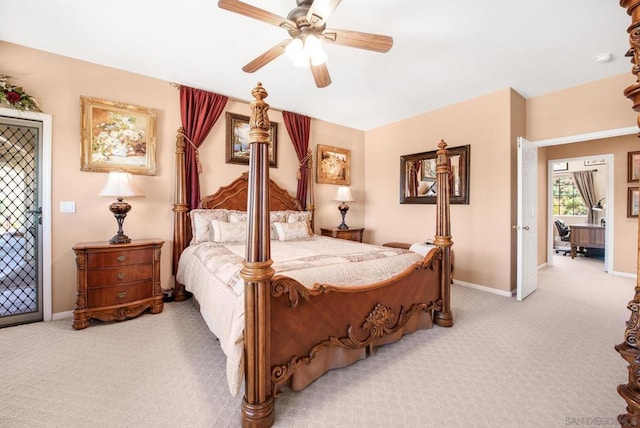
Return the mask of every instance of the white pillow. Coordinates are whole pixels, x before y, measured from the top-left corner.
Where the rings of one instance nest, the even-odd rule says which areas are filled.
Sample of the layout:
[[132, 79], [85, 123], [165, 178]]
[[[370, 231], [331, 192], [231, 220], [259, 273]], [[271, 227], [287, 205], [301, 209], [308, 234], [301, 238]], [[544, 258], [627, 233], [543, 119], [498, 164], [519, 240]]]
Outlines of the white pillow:
[[[274, 223], [279, 222], [287, 222], [287, 211], [270, 211], [270, 223], [271, 227], [270, 236], [272, 240], [278, 240], [277, 232], [273, 226]], [[247, 221], [247, 212], [237, 211], [229, 211], [228, 214], [229, 218], [229, 222], [234, 223]]]
[[246, 228], [247, 230], [246, 222], [238, 222], [234, 223], [216, 220], [212, 220], [211, 225], [213, 232], [213, 241], [220, 243], [237, 243], [246, 241]]
[[230, 210], [228, 212], [228, 221], [232, 223], [245, 222], [247, 221], [247, 212], [242, 211]]
[[228, 221], [227, 209], [195, 209], [190, 211], [189, 215], [191, 219], [192, 233], [192, 239], [189, 245], [195, 245], [204, 242], [209, 242], [213, 241], [213, 235], [211, 227], [211, 221], [213, 220]]
[[298, 222], [303, 222], [307, 224], [308, 232], [311, 236], [313, 234], [313, 230], [311, 227], [312, 215], [312, 211], [297, 211], [290, 210], [286, 211], [287, 215], [287, 223]]
[[278, 222], [273, 224], [277, 232], [278, 239], [281, 241], [299, 240], [306, 239], [310, 236], [307, 224], [301, 220], [296, 222], [280, 223]]

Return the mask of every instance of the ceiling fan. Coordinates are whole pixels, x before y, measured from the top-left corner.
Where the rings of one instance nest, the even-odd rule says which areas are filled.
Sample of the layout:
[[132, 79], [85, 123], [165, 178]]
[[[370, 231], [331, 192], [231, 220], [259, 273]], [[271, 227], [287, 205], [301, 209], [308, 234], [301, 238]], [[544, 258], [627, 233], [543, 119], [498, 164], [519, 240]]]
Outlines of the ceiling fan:
[[393, 39], [388, 36], [360, 32], [348, 30], [326, 29], [326, 22], [333, 10], [337, 7], [341, 0], [296, 0], [297, 6], [291, 10], [286, 18], [237, 0], [220, 0], [217, 5], [221, 8], [286, 29], [292, 38], [280, 42], [244, 66], [242, 70], [248, 73], [253, 73], [285, 52], [294, 59], [296, 64], [310, 67], [317, 87], [321, 88], [330, 85], [331, 79], [325, 62], [327, 57], [322, 48], [320, 40], [327, 42], [350, 47], [380, 52], [384, 53], [390, 50], [393, 44]]

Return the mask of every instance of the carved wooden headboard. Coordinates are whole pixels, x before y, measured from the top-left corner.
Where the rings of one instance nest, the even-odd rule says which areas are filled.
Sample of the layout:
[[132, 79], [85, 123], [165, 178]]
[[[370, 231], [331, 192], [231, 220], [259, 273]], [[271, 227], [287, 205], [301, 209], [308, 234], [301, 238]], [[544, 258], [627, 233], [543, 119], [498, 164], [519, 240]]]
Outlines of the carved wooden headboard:
[[[201, 207], [207, 209], [213, 209], [220, 208], [247, 211], [248, 179], [248, 173], [246, 172], [228, 185], [220, 187], [216, 193], [202, 198]], [[271, 211], [295, 210], [299, 211], [303, 209], [301, 204], [297, 198], [291, 196], [288, 192], [273, 181], [269, 180], [269, 205]]]

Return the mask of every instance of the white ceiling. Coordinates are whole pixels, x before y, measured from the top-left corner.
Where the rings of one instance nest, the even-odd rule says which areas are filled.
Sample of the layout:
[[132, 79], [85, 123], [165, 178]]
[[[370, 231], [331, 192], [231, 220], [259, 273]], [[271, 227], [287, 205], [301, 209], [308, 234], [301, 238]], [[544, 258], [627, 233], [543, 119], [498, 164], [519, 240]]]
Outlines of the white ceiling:
[[[624, 55], [629, 46], [626, 30], [631, 20], [617, 0], [343, 0], [330, 17], [328, 27], [389, 35], [394, 38], [394, 47], [384, 54], [334, 45], [324, 46], [329, 57], [327, 64], [333, 82], [328, 88], [316, 89], [310, 70], [294, 67], [284, 54], [252, 75], [242, 72], [241, 67], [288, 36], [286, 30], [217, 8], [217, 0], [112, 0], [100, 2], [77, 0], [0, 0], [0, 40], [199, 88], [245, 100], [251, 100], [250, 91], [260, 80], [271, 95], [267, 100], [273, 108], [292, 111], [362, 130], [367, 130], [510, 86], [527, 98], [630, 71], [631, 65]], [[285, 17], [296, 4], [294, 0], [243, 0], [252, 5]], [[596, 63], [595, 56], [610, 51], [614, 59], [608, 63]], [[3, 67], [11, 59], [0, 58], [0, 74]]]

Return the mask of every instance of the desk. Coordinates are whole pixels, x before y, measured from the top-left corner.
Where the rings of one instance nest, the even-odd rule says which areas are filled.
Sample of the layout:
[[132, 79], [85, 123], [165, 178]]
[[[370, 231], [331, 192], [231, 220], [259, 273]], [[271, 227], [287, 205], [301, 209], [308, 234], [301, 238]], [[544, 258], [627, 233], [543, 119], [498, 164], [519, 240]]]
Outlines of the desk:
[[605, 227], [593, 224], [574, 224], [570, 226], [571, 259], [575, 258], [577, 249], [577, 247], [596, 248], [605, 248]]

